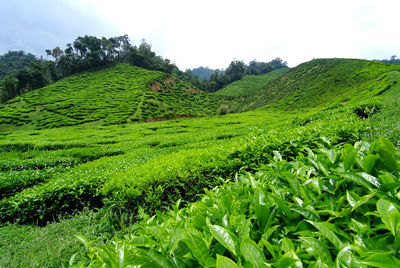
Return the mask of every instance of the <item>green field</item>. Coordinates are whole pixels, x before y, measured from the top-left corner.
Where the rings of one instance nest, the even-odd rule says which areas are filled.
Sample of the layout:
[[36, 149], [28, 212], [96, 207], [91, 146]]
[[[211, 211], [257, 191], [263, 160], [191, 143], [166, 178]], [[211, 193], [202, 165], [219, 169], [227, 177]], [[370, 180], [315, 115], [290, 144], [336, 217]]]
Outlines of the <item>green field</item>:
[[[0, 111], [4, 120], [0, 134], [0, 267], [36, 267], [89, 266], [124, 267], [128, 266], [159, 267], [338, 267], [395, 267], [399, 265], [400, 165], [400, 127], [398, 66], [361, 60], [325, 59], [311, 61], [295, 68], [257, 77], [248, 76], [215, 94], [198, 93], [190, 85], [160, 73], [123, 65], [73, 76], [10, 101]], [[219, 116], [215, 114], [221, 102], [246, 112]], [[181, 116], [202, 116], [197, 118], [176, 118], [166, 121], [145, 123], [140, 121]]]

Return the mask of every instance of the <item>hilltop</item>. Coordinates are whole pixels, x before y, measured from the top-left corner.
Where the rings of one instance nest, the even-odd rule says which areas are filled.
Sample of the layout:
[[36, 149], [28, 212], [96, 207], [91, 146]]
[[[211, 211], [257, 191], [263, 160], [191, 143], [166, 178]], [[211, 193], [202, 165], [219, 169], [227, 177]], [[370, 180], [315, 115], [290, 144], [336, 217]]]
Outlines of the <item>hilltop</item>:
[[[302, 64], [292, 69], [285, 74], [271, 82], [265, 83], [257, 88], [252, 95], [247, 96], [230, 100], [230, 104], [235, 111], [242, 111], [256, 109], [264, 106], [287, 110], [291, 110], [297, 108], [307, 108], [316, 107], [331, 103], [355, 102], [383, 94], [391, 88], [396, 86], [400, 66], [379, 62], [355, 59], [316, 59]], [[241, 83], [246, 84], [256, 83], [258, 77], [249, 76], [237, 82], [240, 86]], [[229, 91], [231, 85], [220, 91], [222, 92]]]
[[119, 64], [112, 67], [100, 69], [70, 76], [57, 82], [15, 98], [7, 102], [4, 106], [0, 107], [0, 123], [5, 128], [25, 125], [24, 128], [46, 128], [75, 125], [91, 122], [98, 122], [105, 125], [183, 117], [202, 116], [216, 114], [219, 103], [218, 98], [204, 93], [188, 83], [184, 82], [173, 76], [159, 71], [152, 71], [125, 64]]

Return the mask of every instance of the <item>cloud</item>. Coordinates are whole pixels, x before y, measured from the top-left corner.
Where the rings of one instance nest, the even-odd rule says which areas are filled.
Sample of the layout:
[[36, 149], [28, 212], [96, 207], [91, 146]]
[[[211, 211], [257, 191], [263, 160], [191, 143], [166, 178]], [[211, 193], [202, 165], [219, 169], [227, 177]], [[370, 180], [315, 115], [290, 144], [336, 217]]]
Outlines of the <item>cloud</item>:
[[113, 36], [128, 34], [133, 44], [139, 44], [141, 38], [146, 39], [157, 53], [172, 60], [182, 69], [196, 67], [201, 65], [216, 68], [225, 68], [232, 59], [248, 61], [255, 59], [262, 61], [267, 61], [280, 57], [288, 62], [291, 67], [317, 57], [387, 58], [394, 54], [400, 55], [400, 38], [397, 34], [397, 12], [400, 6], [400, 2], [393, 0], [374, 1], [370, 0], [338, 0], [334, 1], [306, 0], [302, 1], [288, 0], [275, 1], [257, 0], [238, 1], [234, 0], [205, 0], [201, 1], [177, 0], [164, 1], [158, 0], [135, 1], [121, 0], [107, 1], [103, 0], [71, 1], [26, 1], [18, 0], [7, 3], [6, 8], [2, 8], [0, 22], [8, 27], [0, 35], [0, 53], [8, 49], [21, 49], [34, 52], [57, 46], [63, 46], [80, 35]]
[[44, 50], [58, 46], [63, 47], [68, 43], [73, 41], [78, 35], [102, 35], [107, 34], [112, 35], [113, 30], [108, 21], [97, 14], [91, 12], [91, 8], [87, 4], [83, 4], [79, 1], [44, 0], [34, 1], [14, 0], [3, 3], [0, 12], [0, 24], [3, 25], [0, 35], [0, 53], [4, 53], [10, 50], [22, 50], [39, 55], [45, 55]]

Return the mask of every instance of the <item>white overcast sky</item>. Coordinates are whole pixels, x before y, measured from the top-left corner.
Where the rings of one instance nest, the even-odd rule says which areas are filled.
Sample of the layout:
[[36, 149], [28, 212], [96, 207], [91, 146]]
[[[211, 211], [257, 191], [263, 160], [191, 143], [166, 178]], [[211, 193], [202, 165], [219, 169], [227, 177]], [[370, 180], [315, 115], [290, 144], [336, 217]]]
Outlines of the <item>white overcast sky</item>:
[[77, 37], [85, 34], [108, 37], [128, 34], [132, 43], [138, 45], [141, 39], [146, 39], [152, 46], [156, 53], [171, 60], [182, 69], [206, 66], [213, 68], [226, 68], [233, 59], [247, 62], [252, 60], [267, 61], [280, 57], [291, 66], [316, 58], [339, 57], [373, 59], [388, 58], [393, 55], [400, 55], [400, 37], [399, 30], [400, 0], [336, 0], [332, 1], [316, 0], [245, 0], [241, 1], [229, 0], [184, 0], [63, 0], [0, 0], [0, 55], [10, 50], [22, 50], [38, 55], [45, 55], [44, 50], [58, 46], [63, 48]]

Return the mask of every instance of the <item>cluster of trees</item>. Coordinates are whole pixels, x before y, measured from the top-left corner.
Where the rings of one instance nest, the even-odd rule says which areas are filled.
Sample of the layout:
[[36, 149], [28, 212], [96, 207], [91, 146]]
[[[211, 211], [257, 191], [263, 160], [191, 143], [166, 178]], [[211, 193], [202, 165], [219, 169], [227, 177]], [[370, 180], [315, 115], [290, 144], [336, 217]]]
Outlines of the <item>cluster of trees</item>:
[[22, 52], [24, 51], [10, 51], [4, 55], [0, 55], [0, 80], [5, 78], [7, 75], [11, 75], [16, 73], [21, 69], [29, 67], [31, 62], [39, 60], [33, 54]]
[[209, 69], [211, 68], [201, 66], [201, 67], [196, 68], [188, 70], [187, 71], [187, 72], [191, 72], [192, 75], [199, 78], [201, 80], [205, 81], [209, 80], [212, 74], [216, 73], [223, 74], [224, 72], [224, 70], [220, 69]]
[[26, 54], [22, 51], [9, 53], [1, 57], [13, 62], [15, 68], [6, 67], [1, 69], [7, 69], [8, 73], [4, 73], [4, 78], [0, 83], [0, 98], [3, 102], [23, 93], [39, 88], [73, 74], [87, 70], [120, 62], [124, 62], [136, 66], [152, 70], [156, 70], [172, 74], [183, 80], [191, 83], [204, 91], [213, 92], [232, 82], [240, 79], [246, 75], [254, 75], [263, 74], [279, 68], [286, 67], [286, 63], [278, 58], [270, 62], [258, 62], [254, 60], [247, 65], [241, 61], [232, 61], [226, 70], [213, 70], [206, 67], [202, 67], [190, 70], [182, 71], [168, 59], [164, 59], [153, 52], [150, 44], [143, 40], [138, 47], [131, 44], [127, 35], [108, 38], [100, 38], [84, 35], [86, 36], [76, 38], [74, 42], [67, 44], [64, 50], [58, 47], [46, 50], [47, 56], [53, 59], [39, 59], [31, 54]]
[[389, 58], [391, 59], [387, 59], [379, 60], [380, 61], [385, 63], [396, 64], [400, 64], [400, 58], [399, 58], [395, 55], [394, 55]]
[[232, 61], [224, 73], [219, 73], [217, 72], [211, 75], [207, 86], [209, 92], [214, 92], [233, 82], [241, 79], [246, 75], [258, 75], [267, 73], [277, 69], [287, 67], [287, 63], [283, 61], [279, 58], [277, 58], [269, 62], [259, 62], [255, 60], [251, 61], [248, 65], [241, 61]]
[[21, 94], [39, 88], [63, 78], [83, 71], [120, 62], [124, 62], [133, 65], [152, 70], [157, 70], [182, 76], [183, 72], [179, 71], [177, 67], [168, 60], [156, 55], [151, 49], [151, 45], [147, 43], [144, 39], [139, 46], [134, 46], [130, 43], [127, 35], [108, 38], [100, 38], [85, 35], [85, 36], [76, 38], [74, 42], [67, 44], [64, 50], [57, 46], [56, 48], [46, 50], [47, 55], [52, 57], [52, 60], [38, 59], [31, 54], [26, 54], [23, 52], [9, 52], [8, 54], [20, 53], [33, 59], [27, 64], [18, 66], [17, 70], [7, 74], [0, 83], [0, 100], [4, 102]]
[[188, 81], [199, 88], [207, 92], [214, 92], [233, 82], [241, 79], [246, 75], [258, 75], [267, 73], [277, 69], [287, 67], [287, 62], [282, 61], [279, 57], [269, 62], [261, 62], [254, 60], [247, 64], [242, 61], [232, 61], [227, 69], [223, 70], [217, 69], [218, 70], [213, 70], [207, 67], [201, 67], [190, 70], [187, 70], [183, 73], [176, 73], [177, 76], [183, 80]]
[[170, 73], [177, 67], [168, 60], [156, 55], [151, 49], [151, 45], [147, 43], [144, 39], [138, 47], [131, 44], [127, 35], [108, 38], [104, 37], [100, 39], [94, 36], [89, 36], [85, 35], [84, 37], [78, 37], [73, 43], [69, 43], [64, 51], [57, 47], [51, 50], [46, 50], [47, 55], [52, 56], [55, 60], [55, 79], [57, 79], [90, 69], [118, 62], [122, 62], [148, 69], [161, 71]]
[[1, 57], [1, 62], [4, 63], [3, 58], [10, 63], [1, 66], [10, 66], [10, 69], [4, 71], [5, 76], [3, 76], [0, 82], [0, 101], [4, 102], [26, 92], [42, 87], [48, 83], [49, 79], [49, 66], [50, 62], [47, 62], [42, 59], [39, 59], [35, 56], [31, 54], [26, 54], [22, 51], [11, 51]]

